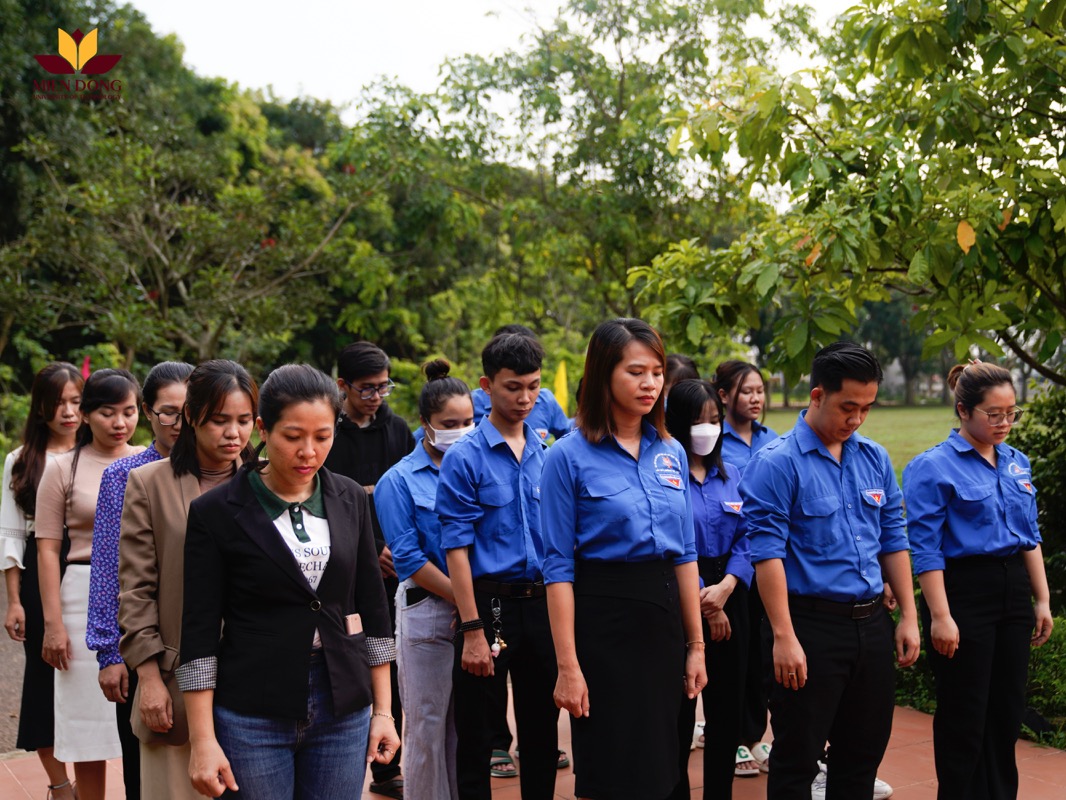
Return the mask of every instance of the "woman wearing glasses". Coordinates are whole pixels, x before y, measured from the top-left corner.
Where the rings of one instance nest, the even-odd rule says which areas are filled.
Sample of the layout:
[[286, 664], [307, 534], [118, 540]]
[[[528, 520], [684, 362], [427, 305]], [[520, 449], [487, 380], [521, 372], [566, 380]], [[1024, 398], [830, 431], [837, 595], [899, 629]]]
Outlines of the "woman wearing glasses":
[[136, 675], [129, 672], [119, 653], [118, 599], [119, 589], [118, 573], [120, 524], [127, 479], [133, 469], [168, 457], [180, 431], [179, 421], [186, 394], [186, 382], [194, 367], [182, 362], [161, 362], [150, 371], [144, 382], [142, 408], [152, 427], [153, 443], [140, 453], [114, 462], [103, 471], [93, 530], [86, 645], [95, 652], [100, 671], [98, 683], [106, 698], [115, 704], [119, 734], [122, 746], [124, 780], [127, 798], [140, 797], [139, 746], [130, 725], [130, 707], [126, 700], [136, 689]]
[[1018, 797], [1015, 745], [1021, 729], [1030, 646], [1045, 644], [1053, 628], [1029, 459], [1004, 442], [1020, 414], [1010, 373], [999, 366], [978, 362], [952, 368], [947, 380], [954, 392], [959, 425], [945, 441], [918, 456], [904, 469], [903, 480], [914, 569], [922, 588], [921, 609], [928, 657], [936, 679], [937, 708], [934, 720], [934, 747], [939, 799], [982, 797], [998, 800]]
[[[374, 493], [375, 485], [385, 472], [415, 448], [415, 442], [407, 423], [391, 411], [385, 400], [394, 387], [389, 374], [389, 358], [382, 349], [366, 341], [347, 346], [338, 357], [338, 384], [341, 394], [341, 413], [336, 428], [335, 439], [324, 466], [331, 471], [352, 479], [363, 487], [370, 499], [371, 522], [392, 620], [395, 627], [395, 595], [399, 585], [391, 551], [387, 545], [376, 513]], [[373, 780], [369, 791], [391, 797], [402, 797], [403, 784], [398, 757], [390, 763], [373, 762], [372, 766]], [[395, 662], [391, 665], [392, 705], [398, 731], [401, 727], [402, 716]]]

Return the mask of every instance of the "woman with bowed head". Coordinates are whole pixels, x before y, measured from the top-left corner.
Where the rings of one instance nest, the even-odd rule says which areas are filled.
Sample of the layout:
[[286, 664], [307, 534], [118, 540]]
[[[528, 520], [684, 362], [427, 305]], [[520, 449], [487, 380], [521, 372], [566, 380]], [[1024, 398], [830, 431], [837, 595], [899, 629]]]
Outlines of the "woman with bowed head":
[[[73, 763], [80, 800], [102, 800], [105, 789], [105, 761], [121, 755], [115, 711], [98, 687], [99, 667], [85, 641], [94, 522], [102, 473], [111, 463], [145, 449], [128, 444], [137, 426], [140, 386], [128, 370], [102, 369], [92, 374], [84, 384], [80, 409], [86, 423], [79, 431], [74, 450], [55, 459], [45, 468], [36, 497], [36, 535], [39, 551], [41, 597], [45, 624], [42, 658], [55, 668], [55, 758]], [[65, 569], [61, 576], [61, 550], [65, 539], [70, 540]]]
[[[768, 405], [765, 380], [758, 366], [741, 360], [728, 360], [719, 364], [711, 381], [724, 405], [725, 417], [722, 426], [722, 461], [734, 466], [741, 476], [755, 453], [778, 436], [776, 432], [762, 424], [761, 420]], [[751, 769], [753, 762], [764, 772], [769, 768], [770, 744], [762, 741], [767, 725], [768, 694], [764, 676], [761, 625], [765, 612], [753, 575], [748, 594], [748, 654], [745, 660], [747, 672], [743, 684], [744, 696], [739, 745], [747, 750], [748, 755], [738, 755], [737, 770]]]
[[687, 457], [681, 445], [669, 436], [664, 424], [662, 391], [665, 356], [660, 336], [643, 320], [619, 319], [599, 324], [588, 345], [576, 430], [556, 443], [547, 454], [541, 485], [545, 583], [558, 668], [555, 702], [571, 713], [578, 797], [644, 800], [666, 799], [678, 782], [678, 718], [683, 697], [694, 698], [707, 682]]
[[394, 466], [379, 480], [375, 493], [377, 513], [401, 583], [396, 598], [397, 620], [396, 633], [399, 688], [407, 714], [404, 728], [405, 794], [423, 800], [458, 800], [456, 768], [457, 739], [452, 683], [456, 607], [441, 541], [441, 524], [434, 509], [441, 461], [448, 447], [473, 430], [474, 411], [468, 385], [449, 375], [450, 364], [441, 358], [423, 366], [427, 379], [419, 398], [420, 420], [425, 434], [414, 451]]
[[993, 364], [974, 362], [951, 368], [947, 384], [953, 389], [959, 426], [944, 441], [914, 458], [903, 471], [903, 486], [914, 569], [922, 589], [921, 608], [927, 655], [935, 678], [937, 703], [933, 729], [939, 800], [982, 798], [1005, 800], [1019, 796], [1015, 747], [1022, 725], [1030, 647], [1045, 644], [1054, 628], [1037, 519], [1036, 494], [1028, 458], [1005, 442], [1020, 414], [1010, 371]]
[[25, 663], [16, 747], [29, 751], [36, 751], [49, 780], [49, 798], [64, 800], [75, 797], [65, 765], [54, 757], [54, 669], [42, 659], [44, 624], [38, 577], [38, 546], [34, 534], [37, 489], [46, 464], [74, 447], [76, 434], [83, 423], [79, 409], [84, 380], [74, 365], [59, 362], [47, 365], [38, 372], [31, 387], [29, 410], [20, 446], [6, 456], [0, 493], [0, 565], [5, 573], [8, 605], [5, 627], [12, 640], [22, 642], [25, 650]]
[[204, 492], [231, 479], [240, 464], [255, 461], [254, 451], [249, 445], [259, 390], [243, 366], [228, 360], [210, 360], [198, 366], [189, 376], [187, 393], [179, 406], [180, 432], [167, 459], [136, 469], [129, 476], [122, 512], [118, 578], [120, 586], [118, 621], [122, 631], [121, 658], [138, 677], [132, 705], [132, 730], [139, 741], [141, 796], [194, 800], [199, 797], [188, 778], [190, 751], [184, 703], [174, 680], [179, 655], [183, 605], [184, 547], [189, 504]]
[[184, 694], [191, 748], [189, 771], [194, 790], [214, 798], [228, 790], [241, 797], [347, 800], [362, 786], [368, 761], [390, 762], [399, 744], [391, 713], [389, 665], [394, 657], [394, 645], [365, 493], [360, 486], [321, 467], [333, 441], [339, 398], [333, 380], [315, 368], [296, 364], [278, 367], [261, 386], [256, 424], [268, 460], [242, 467], [231, 480], [191, 502], [185, 542], [183, 611], [178, 686]]
[[140, 796], [140, 764], [138, 742], [132, 731], [130, 709], [127, 699], [137, 688], [136, 674], [131, 676], [119, 653], [118, 595], [119, 591], [118, 571], [120, 527], [124, 496], [129, 475], [135, 469], [167, 457], [180, 432], [180, 418], [186, 391], [185, 383], [194, 367], [183, 362], [161, 362], [151, 369], [142, 386], [142, 408], [151, 425], [153, 440], [148, 448], [135, 455], [115, 461], [105, 469], [101, 478], [93, 532], [86, 642], [89, 649], [95, 651], [99, 669], [98, 683], [105, 697], [114, 703], [123, 759], [122, 765], [127, 800], [137, 800]]
[[[689, 462], [688, 484], [692, 507], [700, 577], [703, 585], [700, 592], [706, 650], [707, 684], [701, 693], [708, 718], [703, 758], [704, 798], [731, 799], [734, 776], [758, 776], [759, 770], [745, 747], [738, 744], [748, 645], [748, 590], [753, 574], [739, 488], [739, 471], [722, 459], [721, 425], [724, 418], [723, 402], [709, 381], [685, 380], [674, 385], [665, 417], [668, 432], [684, 447]], [[681, 778], [673, 796], [687, 800], [690, 794], [687, 773], [688, 749], [696, 708], [695, 700], [683, 702], [678, 729]]]

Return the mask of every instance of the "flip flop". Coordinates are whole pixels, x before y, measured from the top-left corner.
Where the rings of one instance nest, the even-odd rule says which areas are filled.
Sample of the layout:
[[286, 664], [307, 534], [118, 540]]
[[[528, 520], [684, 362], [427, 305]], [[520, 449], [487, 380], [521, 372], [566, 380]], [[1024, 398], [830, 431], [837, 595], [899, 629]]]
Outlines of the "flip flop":
[[[508, 751], [504, 750], [493, 750], [490, 762], [490, 774], [492, 777], [507, 778], [516, 777], [518, 774], [514, 761]], [[504, 766], [510, 766], [509, 770], [501, 768]]]
[[[734, 774], [736, 777], [757, 777], [760, 773], [757, 760], [753, 757], [751, 751], [746, 747], [742, 745], [737, 747]], [[757, 768], [741, 768], [740, 764], [753, 764]]]

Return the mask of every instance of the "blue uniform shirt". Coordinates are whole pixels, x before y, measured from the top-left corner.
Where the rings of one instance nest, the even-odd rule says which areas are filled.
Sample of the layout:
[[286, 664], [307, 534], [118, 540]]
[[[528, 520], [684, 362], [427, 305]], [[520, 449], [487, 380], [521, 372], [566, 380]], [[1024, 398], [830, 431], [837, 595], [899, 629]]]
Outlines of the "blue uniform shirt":
[[1041, 541], [1037, 525], [1036, 490], [1032, 483], [1030, 465], [1025, 455], [1005, 444], [996, 445], [997, 466], [993, 467], [954, 429], [947, 440], [917, 456], [904, 469], [903, 478], [907, 512], [907, 523], [915, 574], [944, 569], [945, 559], [980, 555], [1007, 556], [1022, 550], [1033, 550]]
[[[526, 420], [527, 424], [534, 429], [543, 442], [550, 434], [557, 439], [565, 435], [571, 428], [570, 422], [552, 392], [542, 386], [537, 398]], [[491, 409], [491, 401], [489, 395], [482, 388], [477, 388], [471, 393], [474, 409], [474, 423], [478, 425]]]
[[429, 561], [447, 574], [446, 560], [441, 544], [441, 525], [435, 509], [436, 492], [439, 480], [439, 471], [422, 444], [387, 471], [377, 483], [374, 494], [376, 511], [387, 543], [393, 555], [394, 566], [400, 580], [408, 579]]
[[748, 465], [740, 485], [749, 532], [752, 562], [783, 558], [789, 593], [847, 602], [870, 600], [881, 592], [884, 586], [878, 555], [908, 549], [901, 507], [902, 495], [886, 451], [879, 445], [855, 432], [843, 443], [841, 461], [837, 462], [805, 420], [806, 411], [802, 411], [794, 428], [759, 451]]
[[697, 560], [687, 476], [687, 460], [681, 447], [675, 440], [663, 440], [651, 425], [644, 423], [639, 459], [635, 459], [610, 436], [593, 445], [577, 430], [561, 438], [549, 451], [544, 466], [542, 517], [545, 543], [544, 582], [573, 582], [575, 559], [636, 562], [670, 558], [679, 564]]
[[741, 438], [737, 434], [727, 421], [722, 420], [722, 436], [723, 440], [721, 454], [724, 462], [735, 466], [741, 475], [756, 452], [776, 438], [778, 433], [756, 421], [752, 421], [752, 441], [750, 446]]
[[742, 511], [743, 505], [738, 486], [740, 476], [736, 468], [728, 462], [725, 466], [726, 480], [722, 480], [718, 468], [711, 468], [702, 484], [690, 475], [689, 482], [697, 554], [701, 557], [716, 558], [728, 556], [724, 573], [733, 575], [746, 586], [750, 587], [753, 570], [750, 555], [750, 543], [747, 537], [747, 525]]
[[441, 545], [446, 550], [468, 547], [473, 578], [489, 576], [504, 583], [540, 580], [543, 554], [540, 523], [541, 479], [545, 446], [530, 426], [525, 424], [525, 447], [521, 463], [516, 459], [508, 444], [486, 416], [475, 430], [448, 449], [442, 462], [435, 506], [442, 526]]

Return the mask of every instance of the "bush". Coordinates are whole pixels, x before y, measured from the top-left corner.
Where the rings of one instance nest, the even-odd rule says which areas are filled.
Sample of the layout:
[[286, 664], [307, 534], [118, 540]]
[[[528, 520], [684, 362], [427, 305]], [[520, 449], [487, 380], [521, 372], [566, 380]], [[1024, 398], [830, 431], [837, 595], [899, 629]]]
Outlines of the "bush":
[[1049, 581], [1052, 592], [1052, 609], [1057, 614], [1066, 614], [1066, 429], [1062, 426], [1066, 416], [1066, 389], [1057, 388], [1038, 395], [1028, 406], [1025, 418], [1012, 432], [1008, 443], [1027, 455], [1031, 462], [1033, 482], [1037, 489], [1038, 514]]

